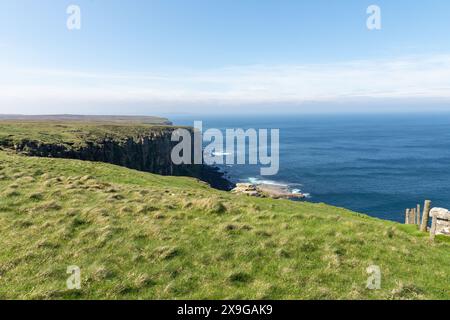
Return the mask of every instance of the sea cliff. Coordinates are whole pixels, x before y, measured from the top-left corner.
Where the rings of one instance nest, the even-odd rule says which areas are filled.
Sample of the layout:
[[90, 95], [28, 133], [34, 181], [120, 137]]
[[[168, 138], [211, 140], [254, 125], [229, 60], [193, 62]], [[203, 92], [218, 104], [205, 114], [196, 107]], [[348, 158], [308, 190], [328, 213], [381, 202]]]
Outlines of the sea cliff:
[[[84, 124], [60, 122], [56, 123], [34, 122], [0, 122], [0, 146], [28, 156], [62, 158], [104, 162], [118, 165], [133, 169], [163, 175], [188, 176], [197, 178], [218, 189], [227, 190], [232, 189], [232, 184], [224, 178], [222, 173], [213, 167], [205, 165], [175, 165], [171, 159], [171, 150], [178, 142], [171, 141], [172, 132], [178, 128], [173, 126], [149, 125], [139, 124], [133, 125], [94, 123]], [[15, 135], [13, 130], [8, 130], [8, 127], [22, 128], [21, 132], [29, 133], [24, 135]], [[1, 134], [8, 131], [9, 134]]]

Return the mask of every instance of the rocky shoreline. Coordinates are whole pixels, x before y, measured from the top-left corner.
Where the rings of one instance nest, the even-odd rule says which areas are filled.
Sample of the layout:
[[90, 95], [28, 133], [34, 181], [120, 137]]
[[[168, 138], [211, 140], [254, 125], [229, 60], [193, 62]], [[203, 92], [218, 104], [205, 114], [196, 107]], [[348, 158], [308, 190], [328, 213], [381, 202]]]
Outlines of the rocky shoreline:
[[305, 199], [307, 195], [300, 193], [294, 193], [287, 188], [288, 187], [265, 184], [238, 183], [234, 189], [231, 192], [238, 194], [244, 194], [250, 196], [266, 198], [281, 199], [288, 199], [292, 200], [299, 199]]

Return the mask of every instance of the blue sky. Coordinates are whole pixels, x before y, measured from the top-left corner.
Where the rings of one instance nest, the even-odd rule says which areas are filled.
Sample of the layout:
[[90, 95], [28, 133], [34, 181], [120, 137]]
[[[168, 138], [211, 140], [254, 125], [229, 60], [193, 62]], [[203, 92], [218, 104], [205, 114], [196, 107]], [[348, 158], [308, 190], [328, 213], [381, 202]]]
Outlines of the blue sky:
[[[446, 109], [450, 100], [450, 18], [450, 2], [446, 0], [414, 1], [317, 0], [313, 1], [289, 0], [282, 1], [268, 0], [70, 0], [0, 0], [0, 91], [0, 113], [94, 113], [149, 114], [179, 112], [227, 112], [273, 110], [275, 105], [280, 112], [341, 111], [405, 110], [426, 108]], [[382, 29], [370, 31], [366, 28], [367, 7], [373, 3], [381, 7]], [[81, 30], [70, 31], [66, 28], [67, 8], [71, 3], [81, 7]]]

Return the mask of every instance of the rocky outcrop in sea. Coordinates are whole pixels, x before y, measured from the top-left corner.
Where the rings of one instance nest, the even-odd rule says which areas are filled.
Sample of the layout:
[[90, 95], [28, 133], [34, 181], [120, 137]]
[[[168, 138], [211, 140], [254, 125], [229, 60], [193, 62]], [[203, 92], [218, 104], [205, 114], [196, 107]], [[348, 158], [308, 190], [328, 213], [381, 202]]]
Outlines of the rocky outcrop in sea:
[[294, 193], [286, 187], [274, 185], [264, 184], [239, 183], [238, 183], [232, 191], [234, 193], [257, 197], [265, 197], [277, 199], [305, 199], [306, 195], [299, 193]]

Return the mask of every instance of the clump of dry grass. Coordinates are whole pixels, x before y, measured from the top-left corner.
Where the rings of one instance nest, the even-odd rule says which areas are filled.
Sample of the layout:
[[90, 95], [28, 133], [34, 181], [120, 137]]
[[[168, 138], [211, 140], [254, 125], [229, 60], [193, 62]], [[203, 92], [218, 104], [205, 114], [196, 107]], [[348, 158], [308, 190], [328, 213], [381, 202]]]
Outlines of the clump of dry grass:
[[119, 201], [125, 199], [125, 197], [121, 194], [116, 194], [109, 196], [107, 199], [107, 201]]
[[280, 249], [277, 249], [276, 253], [279, 257], [284, 258], [291, 258], [291, 256], [292, 256], [290, 252], [283, 248], [278, 248]]
[[392, 228], [388, 228], [384, 233], [384, 236], [389, 238], [393, 238], [396, 234], [396, 233], [395, 229], [391, 227]]
[[247, 224], [228, 223], [223, 226], [222, 229], [227, 232], [239, 231], [240, 230], [249, 231], [253, 229], [253, 227]]
[[108, 187], [104, 184], [96, 182], [98, 181], [93, 180], [89, 180], [87, 184], [88, 188], [92, 190], [103, 190]]
[[145, 204], [138, 207], [137, 212], [140, 214], [147, 214], [158, 210], [158, 208], [154, 206], [147, 204]]
[[310, 253], [315, 251], [318, 250], [318, 246], [316, 242], [307, 240], [308, 241], [303, 242], [300, 246], [300, 250], [304, 252]]
[[115, 274], [112, 270], [108, 269], [104, 266], [99, 266], [95, 268], [91, 275], [91, 278], [95, 281], [102, 281], [113, 278], [115, 275]]
[[49, 200], [51, 201], [46, 202], [35, 207], [34, 206], [34, 211], [57, 211], [62, 209], [62, 206], [57, 202], [53, 200]]
[[146, 288], [144, 287], [154, 286], [156, 283], [148, 274], [144, 273], [143, 274], [139, 274], [135, 279], [134, 281], [134, 285], [139, 289]]
[[29, 197], [30, 200], [36, 201], [40, 201], [44, 199], [44, 193], [42, 192], [34, 192], [36, 193], [32, 193]]
[[152, 254], [154, 258], [162, 260], [169, 260], [178, 256], [182, 253], [180, 249], [177, 247], [166, 246], [162, 246], [155, 249]]
[[252, 279], [251, 275], [245, 272], [239, 271], [235, 272], [234, 272], [229, 275], [228, 279], [231, 283], [236, 284], [247, 283], [251, 281]]
[[422, 294], [423, 290], [419, 288], [414, 284], [409, 283], [405, 283], [401, 281], [399, 281], [394, 289], [392, 290], [391, 295], [391, 299], [401, 300], [406, 299], [406, 300], [417, 299], [422, 299], [423, 295]]
[[266, 237], [271, 237], [272, 235], [272, 233], [266, 230], [256, 230], [255, 233], [257, 236]]
[[65, 213], [66, 216], [71, 217], [80, 215], [81, 212], [80, 209], [70, 208], [66, 210]]
[[27, 228], [32, 226], [33, 224], [34, 223], [30, 220], [24, 219], [20, 219], [22, 220], [18, 220], [13, 224], [19, 228]]
[[166, 215], [162, 214], [164, 213], [159, 212], [157, 214], [156, 212], [153, 216], [154, 219], [161, 220], [166, 218]]
[[60, 246], [60, 244], [54, 241], [51, 241], [47, 239], [42, 239], [37, 242], [36, 242], [35, 246], [38, 248], [51, 249], [58, 249]]
[[81, 177], [79, 180], [79, 181], [85, 183], [83, 182], [88, 182], [90, 180], [95, 180], [95, 178], [89, 175], [88, 175]]
[[72, 220], [70, 225], [72, 229], [75, 229], [81, 226], [88, 224], [88, 222], [87, 220], [77, 216]]
[[240, 230], [239, 225], [235, 224], [228, 224], [223, 227], [223, 230], [228, 232], [233, 231]]
[[40, 177], [41, 179], [46, 181], [47, 180], [51, 179], [52, 178], [51, 174], [47, 172], [48, 173], [43, 173]]
[[5, 198], [6, 197], [10, 198], [17, 197], [18, 197], [22, 194], [19, 191], [15, 190], [8, 190], [8, 189], [4, 191]]
[[[48, 188], [51, 187], [58, 186], [62, 184], [63, 182], [62, 178], [58, 177], [56, 178], [51, 178], [43, 182], [43, 186]], [[71, 182], [67, 182], [66, 185], [72, 185], [72, 183]]]
[[223, 214], [227, 212], [228, 210], [226, 206], [219, 200], [212, 198], [205, 198], [201, 199], [195, 199], [190, 201], [192, 205], [195, 209], [214, 214]]
[[35, 178], [31, 176], [24, 176], [19, 179], [17, 179], [17, 182], [21, 184], [29, 184], [35, 181]]
[[132, 207], [128, 205], [124, 206], [122, 206], [119, 210], [119, 214], [121, 214], [121, 215], [133, 213], [134, 211]]
[[13, 179], [17, 179], [16, 180], [21, 178], [27, 174], [24, 172], [16, 172], [18, 173], [14, 173], [12, 176]]

